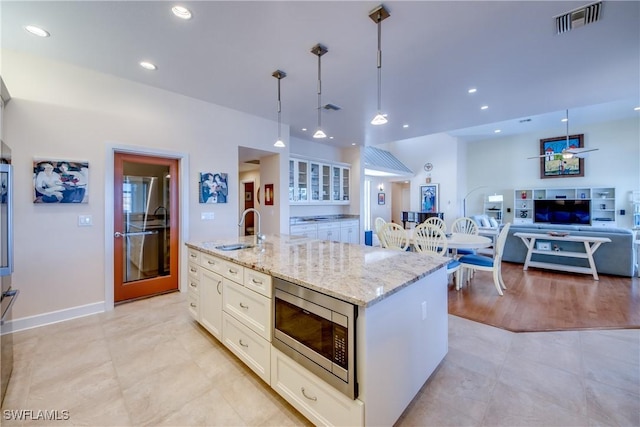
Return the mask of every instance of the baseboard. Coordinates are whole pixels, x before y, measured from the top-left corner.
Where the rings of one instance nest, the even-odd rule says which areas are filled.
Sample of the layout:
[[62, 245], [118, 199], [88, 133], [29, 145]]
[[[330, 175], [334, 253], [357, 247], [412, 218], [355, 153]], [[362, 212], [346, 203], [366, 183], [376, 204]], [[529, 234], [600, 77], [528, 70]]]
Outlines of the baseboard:
[[2, 334], [22, 331], [47, 325], [100, 313], [105, 312], [105, 301], [99, 302], [46, 313], [17, 319], [13, 319], [3, 324], [2, 329]]

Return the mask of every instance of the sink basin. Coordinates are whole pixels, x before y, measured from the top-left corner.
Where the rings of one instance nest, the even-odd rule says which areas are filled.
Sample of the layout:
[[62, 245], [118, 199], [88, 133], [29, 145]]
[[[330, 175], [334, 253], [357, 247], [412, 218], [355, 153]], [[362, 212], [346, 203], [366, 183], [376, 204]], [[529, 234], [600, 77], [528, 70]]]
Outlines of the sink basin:
[[247, 249], [255, 246], [253, 244], [241, 243], [233, 243], [235, 244], [230, 244], [215, 246], [215, 250], [216, 249], [224, 251], [231, 251], [243, 249]]

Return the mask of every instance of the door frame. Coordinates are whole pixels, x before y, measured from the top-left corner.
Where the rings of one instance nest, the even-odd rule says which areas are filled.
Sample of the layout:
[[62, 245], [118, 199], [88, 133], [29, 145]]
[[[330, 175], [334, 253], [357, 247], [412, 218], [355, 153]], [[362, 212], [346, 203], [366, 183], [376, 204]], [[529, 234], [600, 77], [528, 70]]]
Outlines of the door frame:
[[185, 287], [187, 271], [185, 264], [187, 257], [187, 249], [184, 243], [189, 235], [188, 221], [189, 213], [188, 195], [190, 194], [189, 185], [189, 154], [185, 152], [172, 151], [145, 147], [122, 144], [108, 141], [105, 145], [105, 193], [104, 197], [105, 203], [104, 222], [105, 238], [104, 263], [105, 267], [104, 276], [105, 295], [104, 299], [105, 311], [110, 311], [114, 309], [114, 238], [114, 164], [116, 152], [177, 159], [179, 161], [180, 185], [178, 202], [180, 230], [178, 237], [178, 250], [179, 260], [178, 287], [180, 292], [187, 292]]

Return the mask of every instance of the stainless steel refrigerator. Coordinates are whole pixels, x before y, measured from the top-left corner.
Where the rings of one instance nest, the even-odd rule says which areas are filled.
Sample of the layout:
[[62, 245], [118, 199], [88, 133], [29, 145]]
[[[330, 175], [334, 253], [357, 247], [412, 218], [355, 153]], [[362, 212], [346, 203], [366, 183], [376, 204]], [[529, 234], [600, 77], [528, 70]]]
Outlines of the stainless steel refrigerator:
[[[0, 277], [1, 287], [0, 310], [1, 319], [0, 324], [0, 361], [1, 387], [0, 404], [4, 399], [13, 368], [13, 335], [10, 327], [12, 307], [18, 296], [19, 291], [12, 286], [11, 275], [13, 271], [13, 227], [12, 184], [13, 176], [11, 162], [11, 149], [0, 139]], [[0, 76], [0, 86], [2, 109], [10, 97]], [[2, 115], [0, 115], [0, 137], [2, 136]]]

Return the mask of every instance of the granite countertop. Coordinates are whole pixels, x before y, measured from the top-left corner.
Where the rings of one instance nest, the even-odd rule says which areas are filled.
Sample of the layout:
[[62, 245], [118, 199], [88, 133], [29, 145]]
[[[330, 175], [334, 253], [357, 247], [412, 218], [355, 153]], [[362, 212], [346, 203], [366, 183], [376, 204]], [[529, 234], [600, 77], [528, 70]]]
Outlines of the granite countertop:
[[333, 222], [353, 220], [359, 220], [359, 215], [320, 215], [318, 216], [292, 217], [290, 219], [290, 225], [311, 224], [321, 222]]
[[360, 245], [312, 239], [301, 236], [279, 235], [268, 235], [262, 245], [247, 249], [232, 251], [217, 250], [215, 246], [234, 243], [254, 243], [254, 236], [243, 237], [204, 242], [186, 242], [189, 247], [298, 284], [359, 306], [368, 307], [437, 270], [449, 262], [447, 258]]

